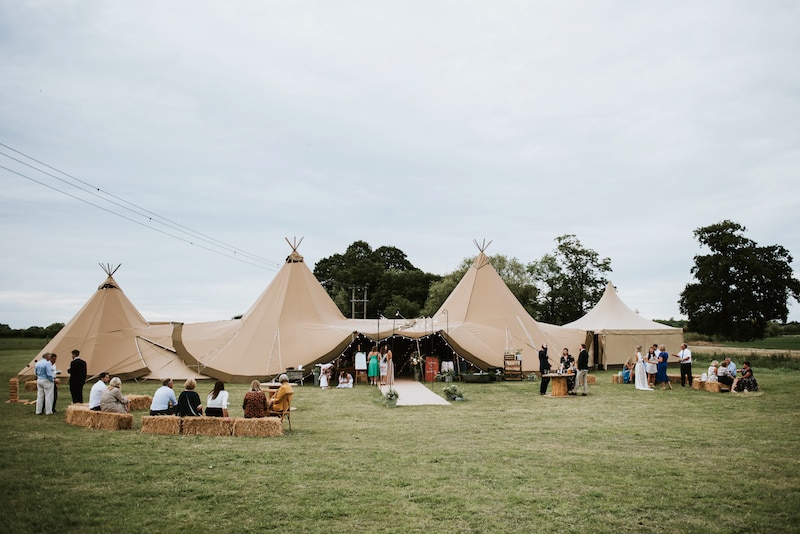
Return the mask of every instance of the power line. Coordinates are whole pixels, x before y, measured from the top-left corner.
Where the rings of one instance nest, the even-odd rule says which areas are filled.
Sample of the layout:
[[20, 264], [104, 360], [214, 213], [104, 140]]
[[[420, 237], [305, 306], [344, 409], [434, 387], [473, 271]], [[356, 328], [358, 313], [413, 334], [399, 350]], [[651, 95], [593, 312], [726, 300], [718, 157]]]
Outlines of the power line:
[[[88, 194], [141, 217], [146, 218], [147, 222], [162, 225], [189, 238], [153, 226], [116, 211], [95, 203], [36, 179], [31, 176], [5, 166], [0, 165], [2, 169], [21, 177], [116, 216], [192, 245], [244, 263], [274, 271], [278, 270], [280, 264], [240, 249], [164, 217], [115, 195], [36, 159], [1, 142], [1, 146], [77, 182], [76, 184], [37, 167], [1, 151], [0, 155]], [[197, 241], [203, 242], [211, 246], [205, 246]], [[116, 200], [111, 200], [104, 195]]]

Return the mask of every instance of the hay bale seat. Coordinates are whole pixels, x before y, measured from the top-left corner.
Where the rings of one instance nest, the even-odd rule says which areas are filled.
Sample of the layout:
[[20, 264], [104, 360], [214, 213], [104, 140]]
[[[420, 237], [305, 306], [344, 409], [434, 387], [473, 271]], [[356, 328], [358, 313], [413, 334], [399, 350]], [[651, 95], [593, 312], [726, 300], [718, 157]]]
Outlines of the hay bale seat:
[[126, 395], [126, 396], [130, 402], [130, 407], [131, 411], [149, 410], [152, 403], [152, 396], [146, 395]]
[[144, 434], [171, 435], [179, 435], [181, 432], [181, 417], [175, 416], [143, 416], [141, 432]]
[[[678, 373], [678, 375], [671, 374], [667, 376], [669, 377], [671, 383], [674, 384], [680, 385], [681, 383], [681, 377]], [[699, 381], [701, 375], [696, 375], [694, 374], [692, 375], [693, 379], [693, 383]]]
[[35, 380], [29, 380], [25, 382], [25, 386], [24, 387], [25, 391], [37, 391], [38, 389], [37, 381]]
[[95, 429], [112, 430], [131, 430], [133, 426], [133, 415], [129, 413], [102, 412], [89, 410], [88, 404], [72, 404], [67, 407], [65, 420], [69, 424]]
[[596, 383], [597, 377], [594, 375], [589, 375], [591, 374], [587, 375], [587, 385], [595, 385]]
[[278, 417], [255, 418], [224, 418], [203, 416], [199, 417], [157, 416], [143, 416], [142, 421], [142, 433], [165, 435], [191, 435], [214, 436], [253, 437], [271, 437], [284, 435], [283, 425]]
[[718, 393], [730, 392], [730, 387], [722, 383], [718, 382], [703, 381], [697, 379], [693, 380], [692, 389], [709, 392]]

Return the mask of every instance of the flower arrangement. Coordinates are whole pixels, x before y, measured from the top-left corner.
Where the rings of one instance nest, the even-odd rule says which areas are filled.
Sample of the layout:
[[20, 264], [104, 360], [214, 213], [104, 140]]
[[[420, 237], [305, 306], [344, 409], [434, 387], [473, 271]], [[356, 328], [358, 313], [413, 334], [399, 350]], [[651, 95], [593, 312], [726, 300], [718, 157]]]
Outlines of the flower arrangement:
[[445, 386], [442, 390], [445, 396], [449, 400], [463, 400], [464, 396], [463, 390], [456, 384], [452, 384]]
[[419, 352], [415, 352], [411, 354], [410, 362], [414, 370], [415, 374], [419, 373], [420, 377], [424, 375], [424, 359]]
[[396, 400], [399, 398], [399, 394], [397, 390], [391, 387], [385, 392], [384, 397], [387, 400]]

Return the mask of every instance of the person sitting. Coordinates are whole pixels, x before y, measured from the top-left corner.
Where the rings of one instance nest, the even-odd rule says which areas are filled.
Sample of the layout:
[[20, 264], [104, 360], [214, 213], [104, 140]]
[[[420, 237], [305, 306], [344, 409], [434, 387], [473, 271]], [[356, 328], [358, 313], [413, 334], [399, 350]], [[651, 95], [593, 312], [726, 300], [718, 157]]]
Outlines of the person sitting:
[[353, 388], [353, 378], [350, 373], [346, 373], [343, 371], [339, 373], [339, 378], [337, 388]]
[[106, 390], [111, 378], [109, 372], [101, 372], [98, 377], [98, 381], [93, 385], [90, 391], [88, 406], [90, 410], [97, 411], [101, 411], [101, 400], [103, 392]]
[[154, 394], [151, 402], [150, 411], [150, 416], [168, 415], [172, 415], [178, 402], [173, 391], [173, 380], [169, 378], [162, 380], [162, 386], [158, 388]]
[[736, 366], [729, 357], [726, 357], [723, 364], [719, 368], [717, 372], [718, 380], [721, 384], [731, 387], [736, 376]]
[[734, 380], [731, 390], [734, 392], [751, 392], [758, 391], [758, 385], [756, 380], [753, 375], [752, 369], [749, 361], [745, 361], [741, 370], [740, 369], [741, 376]]
[[267, 397], [264, 391], [261, 390], [260, 383], [257, 379], [251, 382], [250, 390], [245, 394], [242, 406], [245, 418], [261, 418], [266, 417], [268, 409], [268, 404]]
[[706, 380], [709, 382], [718, 382], [718, 374], [717, 374], [719, 366], [719, 362], [717, 360], [713, 360], [710, 365], [707, 372], [707, 376]]
[[217, 417], [228, 417], [228, 402], [229, 398], [228, 393], [225, 389], [224, 382], [220, 380], [217, 380], [212, 391], [209, 394], [207, 398], [206, 409], [206, 416]]
[[198, 416], [203, 416], [203, 409], [199, 394], [195, 391], [196, 385], [196, 381], [192, 378], [188, 378], [184, 384], [184, 390], [178, 398], [176, 410], [176, 415], [183, 417]]
[[633, 374], [636, 362], [634, 357], [632, 354], [627, 360], [624, 365], [622, 372], [623, 382], [627, 384], [631, 383], [631, 378]]
[[282, 412], [289, 408], [292, 393], [293, 393], [292, 387], [289, 383], [288, 375], [282, 373], [279, 378], [280, 385], [278, 389], [269, 401], [268, 405], [271, 412]]
[[105, 391], [102, 392], [100, 407], [103, 412], [126, 413], [130, 412], [130, 400], [121, 394], [121, 379], [118, 377], [112, 377]]

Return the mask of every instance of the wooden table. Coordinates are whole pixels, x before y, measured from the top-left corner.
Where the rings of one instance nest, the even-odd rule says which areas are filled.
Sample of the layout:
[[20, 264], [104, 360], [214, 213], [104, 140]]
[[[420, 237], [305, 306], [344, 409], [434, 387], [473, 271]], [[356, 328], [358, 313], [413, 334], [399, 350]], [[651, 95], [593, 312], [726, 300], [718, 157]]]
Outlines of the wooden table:
[[568, 396], [567, 378], [576, 376], [572, 374], [548, 374], [541, 377], [551, 379], [551, 397], [559, 397]]

